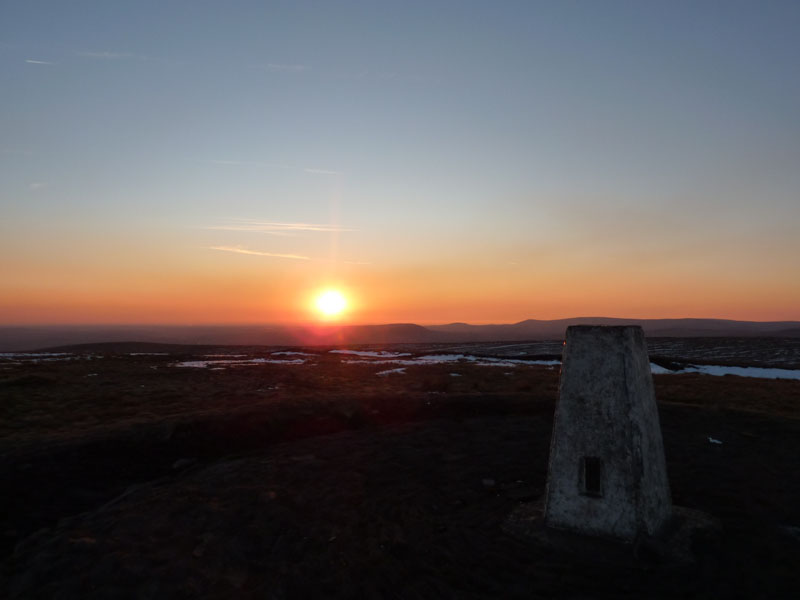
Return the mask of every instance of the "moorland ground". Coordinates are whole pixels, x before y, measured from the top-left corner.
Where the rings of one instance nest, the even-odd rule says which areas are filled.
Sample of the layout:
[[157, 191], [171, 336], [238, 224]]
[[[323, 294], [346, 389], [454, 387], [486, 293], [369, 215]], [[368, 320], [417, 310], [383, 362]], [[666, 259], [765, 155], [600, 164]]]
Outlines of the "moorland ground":
[[[95, 351], [63, 360], [6, 362], [0, 371], [1, 591], [13, 598], [316, 597], [367, 598], [506, 597], [795, 597], [800, 591], [800, 471], [800, 382], [697, 375], [654, 376], [674, 503], [706, 512], [720, 520], [721, 532], [695, 540], [695, 564], [679, 566], [649, 561], [623, 566], [546, 549], [509, 533], [503, 525], [516, 506], [535, 501], [543, 492], [559, 369], [544, 365], [482, 366], [462, 361], [405, 366], [402, 372], [385, 373], [392, 365], [316, 351], [301, 364], [262, 364], [181, 369], [174, 364], [199, 358], [184, 350], [161, 355]], [[250, 348], [247, 356], [270, 356]]]

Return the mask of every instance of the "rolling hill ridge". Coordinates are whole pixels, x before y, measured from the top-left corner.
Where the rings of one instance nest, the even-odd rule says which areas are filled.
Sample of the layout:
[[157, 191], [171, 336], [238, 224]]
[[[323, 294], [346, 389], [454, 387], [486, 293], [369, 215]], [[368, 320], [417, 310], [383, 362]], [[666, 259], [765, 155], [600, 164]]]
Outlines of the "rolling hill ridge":
[[512, 324], [476, 325], [461, 323], [427, 326], [406, 323], [371, 325], [309, 325], [287, 326], [243, 325], [162, 326], [151, 325], [85, 326], [0, 326], [0, 352], [26, 351], [82, 344], [133, 342], [188, 345], [260, 345], [283, 346], [325, 346], [357, 344], [427, 343], [516, 341], [558, 340], [563, 338], [567, 326], [579, 324], [615, 325], [640, 325], [648, 337], [800, 337], [800, 321], [759, 322], [716, 319], [632, 319], [601, 317], [580, 317], [558, 320], [541, 320], [529, 319]]

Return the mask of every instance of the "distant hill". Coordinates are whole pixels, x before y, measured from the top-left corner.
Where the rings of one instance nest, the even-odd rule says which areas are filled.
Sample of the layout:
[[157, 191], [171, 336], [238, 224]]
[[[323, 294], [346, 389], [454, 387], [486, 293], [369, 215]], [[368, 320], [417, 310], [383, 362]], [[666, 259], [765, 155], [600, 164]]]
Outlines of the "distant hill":
[[571, 325], [587, 324], [608, 325], [640, 325], [648, 337], [800, 337], [800, 323], [791, 321], [777, 322], [758, 322], [715, 319], [629, 319], [602, 317], [579, 317], [559, 320], [535, 320], [531, 319], [512, 324], [490, 325], [469, 325], [462, 323], [428, 327], [429, 329], [459, 337], [466, 336], [472, 341], [516, 341], [558, 339], [563, 338], [567, 327]]
[[425, 343], [447, 341], [451, 336], [414, 324], [381, 324], [383, 325], [326, 326], [148, 326], [58, 326], [0, 327], [0, 352], [26, 351], [44, 349], [64, 349], [88, 344], [105, 346], [97, 350], [116, 351], [123, 347], [128, 351], [141, 351], [137, 344], [159, 344], [171, 347], [161, 351], [180, 351], [179, 346], [210, 346], [231, 345], [254, 346], [262, 345], [283, 346], [322, 346], [356, 344]]
[[512, 324], [476, 325], [461, 323], [423, 327], [415, 324], [394, 324], [341, 326], [325, 325], [281, 326], [246, 325], [228, 326], [136, 326], [52, 326], [0, 327], [0, 352], [24, 351], [83, 344], [116, 343], [132, 347], [136, 343], [203, 346], [233, 345], [318, 346], [357, 344], [422, 343], [555, 340], [563, 339], [567, 326], [576, 324], [641, 325], [648, 337], [800, 337], [800, 321], [759, 322], [712, 319], [626, 319], [602, 317], [580, 317], [560, 320], [527, 320]]

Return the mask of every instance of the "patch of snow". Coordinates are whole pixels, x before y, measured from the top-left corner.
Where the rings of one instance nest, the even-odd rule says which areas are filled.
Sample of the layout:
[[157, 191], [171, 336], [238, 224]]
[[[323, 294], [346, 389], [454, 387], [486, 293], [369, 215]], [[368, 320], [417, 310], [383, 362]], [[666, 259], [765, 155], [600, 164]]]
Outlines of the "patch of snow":
[[441, 364], [455, 362], [468, 362], [476, 364], [496, 364], [500, 362], [507, 363], [512, 363], [514, 359], [502, 359], [484, 358], [470, 355], [458, 354], [439, 354], [435, 355], [427, 355], [418, 357], [417, 362], [424, 364]]
[[274, 356], [284, 355], [287, 356], [315, 356], [311, 353], [302, 352], [298, 351], [279, 351], [277, 352], [272, 352], [271, 355]]
[[458, 377], [463, 376], [459, 373], [450, 373], [449, 375], [452, 377]]
[[499, 358], [487, 357], [485, 358], [480, 358], [479, 360], [494, 362], [500, 362], [511, 363], [517, 365], [557, 365], [561, 364], [561, 360], [532, 360], [508, 358]]
[[367, 351], [347, 350], [342, 349], [338, 350], [332, 350], [328, 353], [351, 355], [366, 357], [383, 358], [392, 357], [410, 356], [410, 353], [403, 353], [384, 351]]
[[477, 357], [460, 354], [439, 354], [435, 355], [427, 355], [418, 357], [418, 361], [422, 363], [427, 363], [438, 364], [450, 362], [457, 362], [463, 360], [473, 362], [479, 359]]
[[419, 365], [435, 365], [464, 362], [480, 366], [514, 367], [528, 365], [547, 365], [560, 364], [560, 361], [538, 360], [507, 359], [488, 357], [482, 357], [460, 354], [440, 354], [436, 355], [426, 355], [413, 358], [388, 358], [369, 360], [357, 360], [359, 359], [346, 360], [347, 364], [361, 364], [365, 363], [374, 364], [399, 364], [408, 366]]
[[800, 380], [800, 370], [794, 369], [769, 368], [759, 367], [747, 367], [712, 365], [691, 365], [679, 370], [670, 370], [655, 364], [651, 362], [651, 370], [652, 374], [681, 374], [696, 373], [714, 376], [719, 376], [732, 375], [744, 377], [775, 379], [787, 379]]
[[678, 372], [683, 373], [698, 373], [717, 376], [734, 375], [744, 377], [749, 377], [773, 379], [787, 379], [800, 380], [800, 370], [773, 368], [751, 367], [722, 366], [716, 365], [704, 365], [694, 366], [694, 365]]
[[723, 442], [717, 439], [710, 437], [708, 437], [708, 439], [709, 443], [721, 445]]
[[[475, 356], [466, 354], [432, 354], [409, 358], [410, 353], [396, 353], [380, 351], [331, 350], [335, 353], [370, 358], [374, 360], [347, 360], [346, 363], [394, 364], [407, 366], [420, 365], [434, 365], [452, 363], [466, 363], [482, 366], [512, 367], [530, 365], [543, 365], [551, 369], [561, 364], [561, 360], [532, 360]], [[731, 375], [747, 377], [800, 380], [800, 369], [789, 369], [754, 367], [739, 367], [712, 365], [692, 365], [679, 370], [671, 370], [650, 362], [651, 373], [655, 375], [697, 373], [716, 376]]]
[[72, 353], [50, 352], [37, 353], [31, 352], [22, 352], [18, 353], [0, 353], [0, 357], [5, 358], [26, 358], [49, 357], [70, 357], [74, 355]]
[[173, 364], [172, 366], [182, 368], [205, 368], [222, 361], [203, 361], [199, 360], [197, 361], [185, 361]]
[[32, 363], [52, 362], [78, 360], [78, 357], [74, 356], [57, 356], [59, 357], [47, 358], [36, 358], [29, 361]]
[[174, 367], [187, 368], [203, 368], [210, 367], [239, 366], [248, 366], [262, 364], [271, 364], [294, 365], [303, 364], [306, 362], [302, 359], [284, 360], [276, 359], [254, 358], [255, 359], [243, 360], [205, 360], [185, 361], [173, 364]]
[[238, 358], [247, 357], [247, 354], [234, 354], [219, 353], [215, 354], [206, 354], [202, 356], [209, 358]]
[[254, 359], [254, 360], [263, 363], [276, 364], [293, 365], [297, 365], [304, 364], [307, 362], [302, 359], [292, 359], [288, 360], [278, 359]]
[[530, 360], [507, 358], [484, 357], [460, 354], [443, 354], [439, 355], [428, 355], [419, 357], [419, 361], [425, 363], [442, 364], [440, 363], [466, 361], [481, 366], [513, 366], [536, 365], [553, 365], [560, 364], [560, 360]]
[[18, 353], [0, 353], [0, 359], [5, 359], [20, 362], [35, 363], [59, 361], [65, 361], [76, 360], [80, 357], [70, 353], [51, 352], [43, 353], [33, 353], [22, 352]]
[[386, 376], [392, 374], [405, 374], [406, 370], [405, 366], [399, 368], [392, 369], [381, 371], [376, 373], [377, 376]]
[[346, 364], [370, 364], [374, 365], [389, 364], [398, 364], [410, 366], [421, 364], [411, 359], [377, 359], [373, 360], [355, 359], [349, 359], [342, 361]]

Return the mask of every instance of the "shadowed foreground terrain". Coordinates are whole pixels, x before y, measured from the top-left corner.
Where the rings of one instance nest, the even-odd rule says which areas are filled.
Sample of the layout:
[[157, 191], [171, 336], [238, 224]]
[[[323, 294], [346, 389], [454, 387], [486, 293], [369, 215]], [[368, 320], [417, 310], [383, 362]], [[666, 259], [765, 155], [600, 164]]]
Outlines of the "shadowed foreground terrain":
[[367, 358], [359, 362], [328, 353], [280, 356], [280, 362], [188, 368], [173, 365], [199, 358], [184, 350], [162, 355], [95, 351], [58, 360], [5, 361], [0, 372], [0, 503], [1, 596], [16, 598], [487, 598], [796, 597], [800, 592], [800, 420], [800, 382], [697, 375], [657, 375], [655, 379], [674, 503], [710, 513], [722, 522], [721, 534], [696, 538], [694, 566], [666, 566], [652, 560], [625, 567], [547, 550], [504, 532], [503, 522], [519, 503], [536, 500], [544, 491], [552, 416], [557, 394], [558, 367], [530, 364], [482, 366], [462, 360], [400, 367]]

